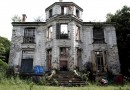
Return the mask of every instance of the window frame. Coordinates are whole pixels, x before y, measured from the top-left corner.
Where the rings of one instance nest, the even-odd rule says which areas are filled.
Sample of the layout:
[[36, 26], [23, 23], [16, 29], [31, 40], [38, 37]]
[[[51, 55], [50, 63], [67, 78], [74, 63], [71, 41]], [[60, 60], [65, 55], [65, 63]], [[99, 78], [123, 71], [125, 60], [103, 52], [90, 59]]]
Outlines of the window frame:
[[95, 43], [100, 44], [105, 43], [104, 30], [100, 28], [93, 28], [93, 43]]
[[[105, 55], [106, 51], [94, 51], [95, 57], [96, 71], [99, 73], [105, 72], [105, 67], [107, 63], [106, 60], [106, 53]], [[99, 60], [101, 61], [98, 61]]]
[[35, 30], [36, 32], [35, 27], [28, 27], [24, 29], [24, 32], [23, 43], [35, 43]]
[[61, 6], [61, 14], [64, 15], [68, 14], [67, 9], [69, 8], [66, 6]]
[[[70, 33], [68, 29], [68, 23], [57, 23], [56, 26], [56, 39], [69, 39], [69, 33]], [[61, 25], [66, 25], [66, 33], [62, 33], [61, 31], [63, 31]]]
[[80, 36], [81, 32], [81, 27], [77, 25], [76, 24], [76, 28], [75, 37], [76, 41], [80, 41], [81, 39], [81, 34]]
[[75, 13], [76, 11], [76, 15], [79, 19], [80, 17], [80, 11], [81, 10], [77, 9], [76, 9]]
[[49, 11], [49, 17], [50, 19], [53, 15], [53, 10], [51, 8]]
[[52, 25], [48, 27], [47, 32], [47, 38], [49, 41], [52, 40], [53, 30], [53, 26]]

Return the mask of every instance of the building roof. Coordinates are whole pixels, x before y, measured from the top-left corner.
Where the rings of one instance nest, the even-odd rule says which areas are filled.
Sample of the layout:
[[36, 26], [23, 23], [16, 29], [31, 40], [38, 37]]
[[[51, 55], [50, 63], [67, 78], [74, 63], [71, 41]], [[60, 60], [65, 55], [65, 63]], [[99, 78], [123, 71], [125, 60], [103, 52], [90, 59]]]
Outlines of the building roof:
[[15, 26], [38, 26], [42, 24], [42, 25], [46, 23], [47, 22], [12, 22], [12, 25]]
[[68, 5], [66, 6], [71, 5], [76, 7], [80, 10], [83, 11], [83, 9], [76, 4], [72, 2], [56, 2], [54, 3], [45, 9], [45, 11], [49, 10], [50, 9], [55, 5], [61, 5], [65, 6]]

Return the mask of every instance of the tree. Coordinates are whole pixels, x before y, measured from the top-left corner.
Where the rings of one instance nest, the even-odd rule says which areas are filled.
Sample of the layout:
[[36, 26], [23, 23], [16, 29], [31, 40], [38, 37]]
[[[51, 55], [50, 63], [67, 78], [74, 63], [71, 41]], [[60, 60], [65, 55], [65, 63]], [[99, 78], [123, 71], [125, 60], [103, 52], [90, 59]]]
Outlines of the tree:
[[14, 15], [12, 18], [12, 21], [15, 22], [21, 22], [22, 21], [20, 17], [18, 15]]
[[3, 61], [8, 62], [9, 55], [10, 45], [10, 41], [6, 38], [0, 36], [0, 59]]
[[117, 41], [119, 53], [120, 62], [121, 64], [121, 70], [123, 74], [127, 74], [128, 72], [128, 68], [130, 68], [130, 7], [124, 6], [123, 7], [121, 10], [117, 10], [115, 14], [108, 13], [107, 16], [107, 20], [105, 21], [110, 22], [116, 22], [116, 27]]
[[36, 22], [43, 22], [45, 20], [40, 16], [37, 17], [33, 20]]

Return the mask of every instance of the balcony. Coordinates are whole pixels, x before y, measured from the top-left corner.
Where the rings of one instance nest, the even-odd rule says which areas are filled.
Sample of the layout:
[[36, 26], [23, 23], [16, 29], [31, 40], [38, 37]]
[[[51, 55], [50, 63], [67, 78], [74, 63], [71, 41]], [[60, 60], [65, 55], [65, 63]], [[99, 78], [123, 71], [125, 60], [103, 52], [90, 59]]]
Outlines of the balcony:
[[35, 43], [35, 37], [33, 36], [27, 36], [25, 37], [24, 35], [23, 40], [24, 45], [26, 43], [28, 44], [33, 43], [31, 44]]
[[69, 39], [69, 38], [68, 34], [60, 34], [60, 39]]

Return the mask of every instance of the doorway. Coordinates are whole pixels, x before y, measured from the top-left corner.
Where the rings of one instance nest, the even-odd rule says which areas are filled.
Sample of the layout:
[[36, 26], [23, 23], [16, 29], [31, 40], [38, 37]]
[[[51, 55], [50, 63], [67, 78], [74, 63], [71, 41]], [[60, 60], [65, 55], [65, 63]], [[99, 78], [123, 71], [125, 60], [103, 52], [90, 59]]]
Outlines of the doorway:
[[59, 59], [60, 63], [60, 70], [63, 71], [67, 71], [68, 69], [68, 60], [69, 52], [69, 48], [67, 47], [60, 47], [60, 61]]
[[33, 73], [33, 59], [22, 59], [21, 66], [21, 73]]

